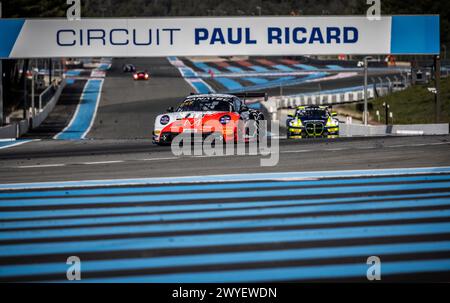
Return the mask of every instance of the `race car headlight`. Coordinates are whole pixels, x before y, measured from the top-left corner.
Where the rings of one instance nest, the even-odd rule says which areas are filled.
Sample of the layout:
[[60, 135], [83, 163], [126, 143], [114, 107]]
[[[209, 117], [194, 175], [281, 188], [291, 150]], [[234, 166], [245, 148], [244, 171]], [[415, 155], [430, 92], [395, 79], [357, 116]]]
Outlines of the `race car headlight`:
[[338, 125], [337, 123], [338, 122], [334, 120], [330, 118], [329, 118], [326, 125], [328, 127], [334, 127]]
[[219, 122], [223, 125], [227, 124], [231, 121], [231, 117], [227, 115], [220, 117]]
[[302, 127], [303, 125], [301, 120], [299, 119], [296, 119], [289, 121], [289, 126], [294, 127]]
[[170, 121], [170, 117], [166, 115], [165, 115], [161, 117], [160, 122], [161, 125], [167, 125]]

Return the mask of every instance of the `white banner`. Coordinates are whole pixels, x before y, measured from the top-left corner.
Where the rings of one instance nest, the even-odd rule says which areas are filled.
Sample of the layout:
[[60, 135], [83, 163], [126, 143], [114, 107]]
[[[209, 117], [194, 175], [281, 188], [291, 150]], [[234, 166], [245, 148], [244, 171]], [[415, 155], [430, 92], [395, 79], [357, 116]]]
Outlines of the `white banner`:
[[0, 34], [9, 35], [0, 51], [0, 57], [19, 58], [48, 57], [137, 57], [166, 56], [201, 56], [260, 55], [313, 55], [336, 54], [391, 54], [393, 17], [384, 17], [379, 21], [371, 21], [363, 17], [224, 17], [222, 18], [165, 18], [143, 19], [83, 19], [79, 21], [72, 21], [56, 19], [38, 20], [0, 20]]

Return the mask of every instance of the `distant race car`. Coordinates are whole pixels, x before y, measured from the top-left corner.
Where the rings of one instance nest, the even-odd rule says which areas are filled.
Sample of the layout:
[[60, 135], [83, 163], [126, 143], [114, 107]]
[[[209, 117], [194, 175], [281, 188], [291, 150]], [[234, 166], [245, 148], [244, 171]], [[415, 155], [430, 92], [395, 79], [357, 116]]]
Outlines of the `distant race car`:
[[339, 136], [339, 121], [336, 119], [337, 113], [330, 113], [329, 108], [325, 106], [301, 106], [296, 109], [295, 115], [289, 115], [287, 120], [288, 138], [326, 137], [334, 137]]
[[66, 68], [71, 69], [82, 68], [84, 67], [84, 63], [80, 60], [75, 58], [68, 58], [64, 63], [66, 67]]
[[124, 73], [134, 72], [136, 71], [136, 67], [132, 64], [124, 64], [122, 68]]
[[133, 74], [133, 79], [136, 80], [147, 80], [149, 79], [149, 75], [148, 72], [144, 71], [138, 71]]
[[[259, 122], [264, 120], [264, 116], [260, 111], [249, 108], [240, 97], [244, 98], [248, 97], [252, 98], [263, 97], [267, 98], [267, 94], [249, 93], [232, 95], [220, 94], [211, 94], [193, 95], [186, 97], [182, 103], [175, 109], [169, 108], [167, 112], [156, 117], [153, 135], [153, 143], [161, 145], [170, 144], [175, 137], [181, 134], [190, 134], [201, 133], [203, 139], [212, 134], [220, 134], [217, 139], [224, 140], [221, 142], [234, 142], [243, 138], [246, 143], [263, 135], [263, 131], [259, 127]], [[245, 132], [239, 133], [242, 124], [245, 124]], [[253, 127], [247, 127], [250, 123], [253, 123]], [[244, 123], [238, 123], [240, 120]]]

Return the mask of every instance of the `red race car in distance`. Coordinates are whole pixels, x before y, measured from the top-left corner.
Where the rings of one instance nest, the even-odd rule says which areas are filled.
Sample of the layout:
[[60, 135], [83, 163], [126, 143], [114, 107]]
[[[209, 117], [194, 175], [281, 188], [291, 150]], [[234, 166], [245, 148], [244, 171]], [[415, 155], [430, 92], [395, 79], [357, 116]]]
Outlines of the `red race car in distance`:
[[148, 80], [150, 76], [149, 76], [148, 72], [144, 71], [138, 71], [133, 74], [133, 79], [136, 80]]

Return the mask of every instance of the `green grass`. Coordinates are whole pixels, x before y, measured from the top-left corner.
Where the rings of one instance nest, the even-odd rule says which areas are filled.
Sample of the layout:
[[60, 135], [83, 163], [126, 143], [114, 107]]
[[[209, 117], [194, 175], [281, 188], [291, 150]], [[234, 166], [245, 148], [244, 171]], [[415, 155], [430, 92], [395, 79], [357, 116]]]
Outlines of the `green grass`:
[[[431, 86], [432, 88], [433, 84], [428, 85], [419, 85], [413, 86], [403, 91], [391, 94], [372, 101], [373, 109], [370, 111], [371, 119], [376, 121], [376, 111], [379, 110], [381, 117], [381, 122], [385, 121], [385, 111], [382, 105], [385, 102], [390, 105], [390, 112], [392, 112], [394, 117], [394, 124], [418, 124], [435, 123], [435, 96], [426, 89]], [[442, 105], [440, 122], [449, 123], [450, 121], [450, 78], [445, 78], [441, 80], [441, 103]]]

